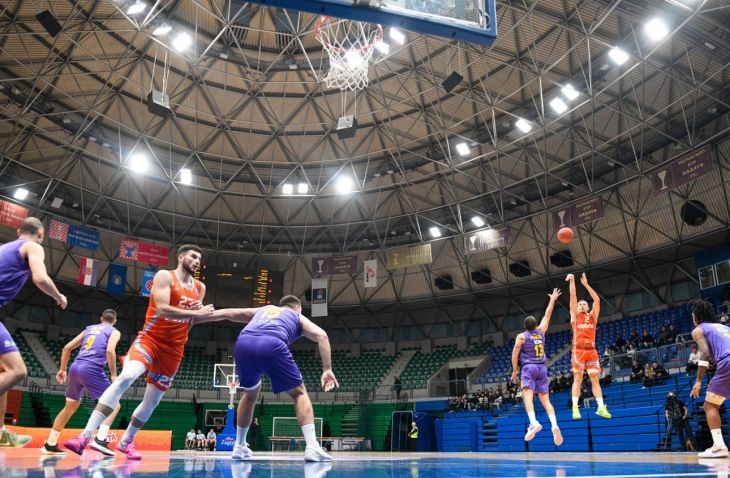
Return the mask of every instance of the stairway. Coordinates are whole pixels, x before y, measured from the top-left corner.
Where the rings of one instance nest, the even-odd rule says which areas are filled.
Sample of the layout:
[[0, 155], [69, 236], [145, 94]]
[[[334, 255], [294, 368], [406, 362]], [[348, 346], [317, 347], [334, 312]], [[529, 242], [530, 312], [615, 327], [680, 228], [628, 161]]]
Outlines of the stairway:
[[392, 387], [393, 383], [394, 377], [399, 376], [403, 372], [413, 356], [416, 354], [416, 350], [408, 350], [406, 351], [401, 351], [398, 357], [381, 381], [378, 387]]
[[59, 365], [50, 354], [41, 341], [38, 333], [27, 331], [22, 331], [22, 333], [37, 359], [49, 375], [54, 376], [59, 369]]
[[547, 366], [549, 368], [567, 353], [570, 353], [572, 346], [572, 342], [568, 342], [564, 347], [554, 354], [548, 359]]
[[359, 427], [363, 414], [363, 407], [360, 405], [355, 405], [349, 409], [343, 417], [341, 423], [341, 436], [346, 437], [354, 437], [363, 436], [359, 432]]

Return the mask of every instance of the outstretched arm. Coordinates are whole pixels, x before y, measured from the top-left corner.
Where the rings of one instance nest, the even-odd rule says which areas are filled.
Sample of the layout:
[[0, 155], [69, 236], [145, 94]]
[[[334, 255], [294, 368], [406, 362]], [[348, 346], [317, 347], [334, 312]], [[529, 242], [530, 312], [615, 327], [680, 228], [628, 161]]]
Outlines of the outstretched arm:
[[512, 353], [512, 382], [516, 382], [519, 370], [519, 366], [518, 362], [519, 356], [520, 351], [525, 340], [524, 336], [525, 335], [521, 334], [516, 337], [514, 347]]
[[193, 320], [194, 325], [197, 325], [212, 322], [227, 320], [234, 322], [246, 324], [252, 319], [258, 309], [259, 308], [230, 308], [226, 309], [222, 309], [214, 311], [213, 314], [207, 317], [198, 317]]
[[61, 384], [65, 383], [66, 378], [67, 370], [71, 352], [76, 349], [80, 347], [83, 340], [84, 332], [81, 332], [63, 347], [60, 362], [59, 370], [56, 375], [56, 380]]
[[593, 288], [589, 285], [586, 274], [584, 272], [581, 277], [581, 282], [584, 287], [588, 292], [593, 302], [593, 306], [591, 314], [596, 322], [600, 313], [600, 298]]
[[708, 343], [700, 327], [698, 325], [692, 332], [692, 336], [698, 347], [698, 365], [696, 381], [690, 392], [690, 396], [698, 399], [702, 383], [702, 380], [709, 366], [709, 360], [711, 356], [711, 351]]
[[[204, 317], [210, 316], [214, 311], [213, 305], [208, 305], [200, 307], [197, 306], [197, 301], [189, 303], [189, 308], [181, 308], [176, 305], [170, 305], [170, 296], [173, 280], [170, 271], [158, 271], [154, 278], [151, 293], [154, 299], [155, 306], [159, 315], [171, 319], [182, 319]], [[201, 294], [200, 301], [202, 301], [205, 291], [205, 285], [201, 289]]]
[[540, 323], [538, 329], [544, 334], [546, 334], [554, 308], [555, 303], [561, 294], [560, 290], [558, 288], [554, 288], [552, 294], [549, 294], [550, 301], [546, 309], [545, 314]]
[[566, 276], [566, 280], [569, 284], [569, 302], [571, 323], [575, 322], [577, 315], [577, 293], [575, 283], [575, 278], [573, 274], [569, 274]]
[[322, 329], [304, 316], [300, 314], [300, 321], [303, 335], [318, 344], [320, 355], [322, 362], [323, 373], [321, 379], [321, 384], [325, 391], [329, 391], [336, 387], [340, 387], [332, 370], [331, 353], [331, 348], [327, 333]]

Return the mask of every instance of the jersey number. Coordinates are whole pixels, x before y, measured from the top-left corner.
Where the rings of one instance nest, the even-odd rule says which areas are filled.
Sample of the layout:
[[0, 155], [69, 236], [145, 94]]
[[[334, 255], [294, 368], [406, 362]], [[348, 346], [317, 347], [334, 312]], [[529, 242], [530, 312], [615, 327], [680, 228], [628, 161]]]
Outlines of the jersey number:
[[536, 358], [543, 358], [544, 356], [544, 346], [541, 344], [535, 344], [534, 349], [535, 347], [535, 354]]
[[188, 310], [192, 308], [193, 304], [198, 299], [191, 298], [186, 296], [182, 296], [180, 299], [179, 303], [179, 307], [183, 309], [188, 309]]
[[96, 337], [96, 335], [89, 335], [84, 346], [85, 351], [86, 350], [90, 349], [93, 345], [95, 341]]
[[269, 308], [262, 316], [262, 318], [272, 320], [278, 318], [280, 315], [281, 308]]

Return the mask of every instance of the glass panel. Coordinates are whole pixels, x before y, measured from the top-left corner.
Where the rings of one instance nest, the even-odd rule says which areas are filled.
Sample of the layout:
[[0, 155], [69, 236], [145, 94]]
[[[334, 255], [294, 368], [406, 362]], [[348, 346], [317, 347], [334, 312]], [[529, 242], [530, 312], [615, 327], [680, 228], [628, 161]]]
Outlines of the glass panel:
[[722, 284], [730, 282], [730, 261], [725, 261], [715, 265], [716, 274], [717, 276], [717, 283]]
[[707, 266], [700, 269], [698, 271], [700, 283], [700, 288], [704, 289], [716, 286], [716, 280], [714, 272], [714, 265], [710, 265], [712, 266]]

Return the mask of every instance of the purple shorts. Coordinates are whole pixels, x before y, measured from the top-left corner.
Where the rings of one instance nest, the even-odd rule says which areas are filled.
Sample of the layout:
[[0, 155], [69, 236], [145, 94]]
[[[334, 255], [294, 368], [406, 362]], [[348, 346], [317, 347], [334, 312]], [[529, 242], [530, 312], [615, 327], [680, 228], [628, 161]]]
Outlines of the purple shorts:
[[273, 393], [279, 393], [293, 389], [303, 384], [303, 378], [286, 343], [275, 337], [241, 334], [237, 339], [234, 349], [234, 357], [237, 373], [239, 377], [240, 387], [247, 389], [255, 388], [261, 380], [261, 374], [266, 374], [270, 378]]
[[521, 385], [523, 389], [527, 388], [538, 394], [543, 393], [549, 393], [549, 385], [547, 373], [547, 368], [545, 364], [526, 364], [522, 367], [521, 376]]
[[13, 352], [19, 352], [19, 350], [10, 334], [4, 325], [5, 324], [0, 323], [0, 355], [2, 355]]
[[708, 386], [707, 391], [725, 398], [730, 398], [730, 357], [726, 357], [717, 364], [715, 373]]
[[93, 400], [98, 400], [103, 393], [111, 384], [103, 368], [98, 365], [81, 360], [74, 362], [71, 366], [68, 373], [68, 382], [65, 396], [69, 399], [78, 401], [83, 397], [84, 389]]

